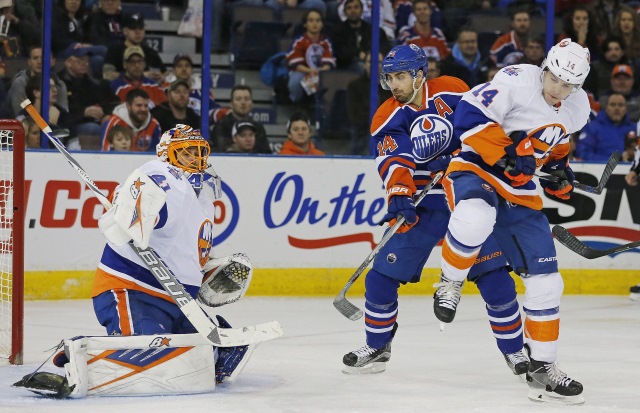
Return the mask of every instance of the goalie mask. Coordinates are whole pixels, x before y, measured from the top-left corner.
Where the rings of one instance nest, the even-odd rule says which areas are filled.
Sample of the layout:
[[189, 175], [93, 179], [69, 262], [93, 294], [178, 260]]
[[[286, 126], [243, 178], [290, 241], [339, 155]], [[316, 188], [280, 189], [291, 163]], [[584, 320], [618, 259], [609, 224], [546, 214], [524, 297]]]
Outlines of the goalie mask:
[[160, 160], [168, 163], [184, 171], [190, 183], [197, 189], [202, 189], [203, 175], [208, 166], [208, 157], [210, 153], [210, 148], [209, 143], [205, 140], [200, 131], [184, 124], [179, 124], [163, 133], [159, 143], [156, 147], [157, 155]]

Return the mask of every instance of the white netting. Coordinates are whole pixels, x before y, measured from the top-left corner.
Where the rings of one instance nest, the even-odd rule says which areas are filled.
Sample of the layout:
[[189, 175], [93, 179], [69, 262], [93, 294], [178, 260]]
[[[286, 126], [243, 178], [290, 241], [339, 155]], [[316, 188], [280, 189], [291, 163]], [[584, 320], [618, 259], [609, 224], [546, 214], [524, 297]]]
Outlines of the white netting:
[[13, 154], [14, 132], [10, 130], [0, 130], [0, 359], [7, 359], [11, 356], [12, 336], [12, 284], [13, 272], [12, 268], [13, 248], [13, 235], [12, 231], [13, 215]]

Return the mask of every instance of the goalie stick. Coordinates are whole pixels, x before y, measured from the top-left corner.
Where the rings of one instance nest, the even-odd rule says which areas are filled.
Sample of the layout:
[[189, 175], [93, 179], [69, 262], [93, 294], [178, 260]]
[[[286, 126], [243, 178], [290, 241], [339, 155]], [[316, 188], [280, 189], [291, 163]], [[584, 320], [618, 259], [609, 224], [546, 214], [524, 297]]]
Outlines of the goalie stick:
[[[604, 189], [607, 182], [611, 176], [620, 159], [620, 152], [615, 151], [608, 160], [606, 164], [602, 175], [596, 187], [595, 187], [580, 183], [579, 181], [575, 180], [573, 184], [574, 188], [593, 194], [600, 195]], [[538, 178], [556, 183], [560, 181], [560, 177], [553, 175], [541, 175], [535, 174]]]
[[611, 248], [602, 250], [595, 249], [588, 246], [581, 241], [565, 228], [559, 225], [555, 225], [552, 230], [553, 234], [558, 241], [572, 251], [588, 259], [593, 259], [621, 252], [638, 247], [640, 247], [640, 241], [637, 241]]
[[[363, 272], [373, 260], [380, 250], [384, 246], [397, 230], [405, 221], [404, 216], [400, 216], [395, 223], [384, 235], [381, 240], [355, 272], [335, 298], [333, 302], [334, 307], [343, 315], [353, 321], [360, 319], [363, 314], [362, 310], [346, 299], [346, 293]], [[436, 185], [443, 176], [443, 172], [438, 172], [431, 181], [420, 193], [418, 197], [415, 201], [415, 205], [418, 205], [425, 197], [431, 188]]]
[[[213, 323], [204, 311], [188, 293], [172, 272], [154, 250], [150, 247], [142, 249], [129, 242], [130, 246], [142, 260], [149, 270], [180, 309], [188, 320], [192, 323], [199, 333], [213, 345], [220, 347], [233, 347], [251, 344], [274, 339], [280, 337], [283, 333], [280, 323], [276, 321], [269, 322], [253, 326], [238, 328], [220, 328]], [[60, 140], [53, 135], [50, 127], [33, 106], [27, 98], [21, 104], [52, 143], [75, 170], [106, 209], [112, 208], [112, 204], [92, 180], [76, 160], [70, 154]]]

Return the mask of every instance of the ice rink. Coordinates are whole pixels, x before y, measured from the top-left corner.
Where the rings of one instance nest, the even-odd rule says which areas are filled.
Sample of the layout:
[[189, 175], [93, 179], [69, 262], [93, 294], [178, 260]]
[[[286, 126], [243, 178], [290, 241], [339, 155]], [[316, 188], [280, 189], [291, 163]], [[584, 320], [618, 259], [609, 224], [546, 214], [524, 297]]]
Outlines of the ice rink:
[[[284, 327], [285, 337], [259, 346], [238, 381], [232, 385], [218, 387], [215, 393], [185, 396], [94, 398], [79, 400], [49, 400], [9, 385], [34, 369], [49, 356], [51, 348], [62, 339], [78, 335], [100, 335], [104, 332], [95, 319], [90, 300], [58, 301], [30, 301], [25, 304], [25, 366], [0, 366], [0, 412], [105, 412], [206, 413], [259, 412], [488, 412], [492, 413], [559, 412], [640, 412], [640, 305], [622, 296], [566, 296], [561, 304], [560, 368], [584, 384], [586, 404], [577, 408], [535, 403], [527, 399], [528, 387], [509, 371], [490, 331], [483, 304], [479, 295], [463, 295], [456, 320], [441, 333], [432, 311], [432, 299], [428, 297], [401, 297], [398, 322], [399, 326], [386, 372], [376, 375], [352, 376], [341, 373], [341, 359], [343, 354], [364, 344], [363, 321], [353, 322], [342, 317], [332, 306], [332, 298], [265, 298], [249, 297], [218, 310], [236, 327], [278, 319]], [[48, 363], [43, 370], [61, 371]], [[355, 304], [362, 305], [362, 299], [355, 299]]]

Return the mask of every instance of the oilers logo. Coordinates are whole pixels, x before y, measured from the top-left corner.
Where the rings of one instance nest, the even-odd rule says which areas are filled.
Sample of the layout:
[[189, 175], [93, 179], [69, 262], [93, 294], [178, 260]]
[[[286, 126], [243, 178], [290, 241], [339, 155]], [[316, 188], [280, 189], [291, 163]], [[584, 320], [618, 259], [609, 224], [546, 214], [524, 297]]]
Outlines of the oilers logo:
[[203, 268], [208, 260], [211, 249], [213, 245], [213, 223], [207, 219], [202, 223], [198, 233], [198, 249], [200, 265]]
[[411, 126], [411, 139], [413, 147], [413, 154], [416, 160], [421, 161], [426, 161], [432, 159], [448, 147], [452, 140], [453, 132], [453, 127], [449, 121], [441, 117], [434, 114], [424, 114], [415, 119]]

